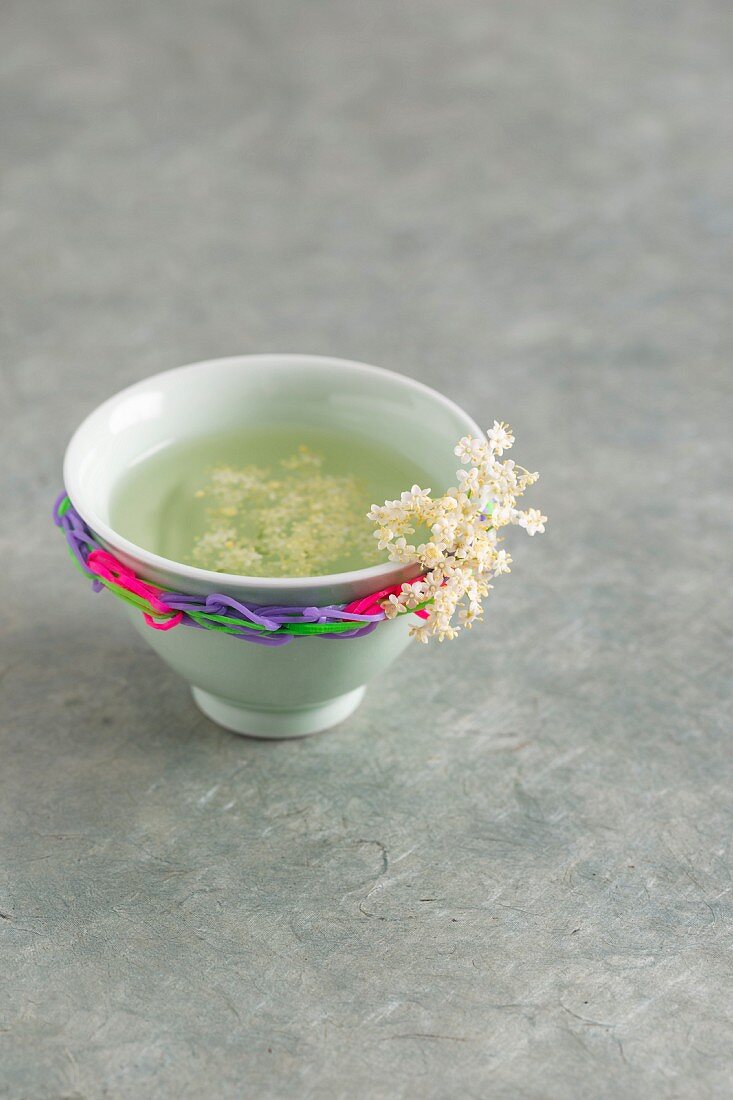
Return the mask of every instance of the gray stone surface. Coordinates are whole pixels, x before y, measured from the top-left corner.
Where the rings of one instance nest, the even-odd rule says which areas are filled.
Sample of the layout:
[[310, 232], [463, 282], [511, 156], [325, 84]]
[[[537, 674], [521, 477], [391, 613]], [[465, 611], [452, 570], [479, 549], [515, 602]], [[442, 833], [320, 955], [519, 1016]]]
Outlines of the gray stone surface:
[[[2, 436], [3, 517], [0, 805], [0, 1094], [16, 1100], [214, 1096], [226, 1098], [713, 1098], [732, 1094], [731, 823], [729, 496], [733, 181], [733, 10], [728, 0], [506, 0], [175, 2], [5, 0], [1, 92], [4, 118]], [[202, 357], [259, 350], [299, 350], [346, 355], [396, 368], [443, 389], [484, 421], [505, 417], [518, 432], [518, 457], [543, 472], [534, 497], [552, 517], [544, 539], [514, 539], [518, 568], [495, 589], [486, 625], [458, 643], [411, 650], [341, 730], [295, 744], [239, 740], [202, 720], [176, 679], [152, 659], [108, 597], [91, 595], [70, 568], [48, 515], [68, 434], [102, 397], [145, 374]]]

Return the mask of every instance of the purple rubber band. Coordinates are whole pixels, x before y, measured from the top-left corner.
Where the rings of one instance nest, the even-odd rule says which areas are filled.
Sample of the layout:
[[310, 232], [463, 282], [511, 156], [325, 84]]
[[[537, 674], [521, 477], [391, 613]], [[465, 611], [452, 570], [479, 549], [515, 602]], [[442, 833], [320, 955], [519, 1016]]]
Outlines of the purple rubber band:
[[[366, 614], [347, 612], [345, 606], [331, 605], [324, 607], [271, 605], [251, 606], [222, 593], [214, 593], [204, 596], [193, 594], [162, 591], [158, 599], [172, 610], [183, 612], [182, 624], [205, 630], [205, 626], [189, 616], [193, 614], [226, 614], [228, 619], [240, 620], [241, 625], [229, 624], [231, 632], [229, 636], [267, 646], [280, 646], [291, 643], [298, 635], [277, 632], [282, 625], [325, 623], [332, 621], [355, 622], [355, 629], [316, 635], [325, 638], [348, 638], [365, 636], [373, 631], [386, 617], [384, 613]], [[60, 509], [68, 497], [63, 491], [54, 502], [53, 515], [55, 524], [62, 529], [71, 552], [85, 574], [92, 582], [93, 589], [98, 592], [105, 587], [99, 578], [88, 570], [87, 559], [91, 551], [103, 549], [72, 505], [61, 516]], [[265, 635], [251, 628], [250, 622], [274, 633]]]

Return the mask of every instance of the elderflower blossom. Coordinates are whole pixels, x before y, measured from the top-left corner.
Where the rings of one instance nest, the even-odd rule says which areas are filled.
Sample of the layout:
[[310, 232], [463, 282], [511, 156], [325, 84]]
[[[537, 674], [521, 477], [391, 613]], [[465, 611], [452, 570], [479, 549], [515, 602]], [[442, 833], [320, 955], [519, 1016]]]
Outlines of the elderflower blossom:
[[497, 420], [484, 438], [463, 437], [454, 450], [465, 467], [457, 472], [458, 487], [449, 489], [445, 495], [433, 500], [430, 490], [415, 485], [398, 499], [373, 506], [367, 516], [375, 525], [379, 549], [387, 549], [390, 560], [406, 564], [418, 563], [425, 573], [418, 580], [402, 585], [400, 593], [391, 595], [382, 605], [388, 619], [423, 607], [427, 615], [410, 633], [423, 643], [436, 636], [440, 641], [454, 638], [463, 627], [469, 628], [484, 615], [482, 603], [491, 590], [490, 579], [511, 571], [512, 557], [499, 544], [498, 530], [511, 524], [524, 528], [530, 536], [544, 532], [547, 519], [538, 509], [521, 510], [516, 504], [527, 488], [536, 482], [539, 475], [520, 467], [511, 459], [499, 461], [515, 440], [511, 427]]

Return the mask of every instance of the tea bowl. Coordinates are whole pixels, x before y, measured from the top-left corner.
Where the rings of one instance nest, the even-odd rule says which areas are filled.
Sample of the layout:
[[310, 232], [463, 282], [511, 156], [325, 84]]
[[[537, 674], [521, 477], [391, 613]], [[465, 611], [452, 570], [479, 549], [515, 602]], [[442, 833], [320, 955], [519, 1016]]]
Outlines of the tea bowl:
[[[412, 457], [430, 474], [433, 489], [446, 489], [455, 479], [454, 444], [464, 434], [480, 435], [478, 424], [451, 400], [417, 381], [384, 369], [352, 361], [311, 355], [270, 354], [238, 356], [196, 363], [160, 373], [124, 389], [96, 408], [80, 425], [68, 445], [64, 462], [64, 481], [71, 503], [100, 545], [144, 581], [178, 592], [204, 596], [218, 593], [253, 606], [276, 604], [286, 607], [343, 605], [414, 577], [417, 567], [387, 562], [349, 572], [307, 577], [250, 577], [211, 571], [165, 558], [125, 538], [111, 523], [110, 502], [116, 486], [133, 465], [163, 447], [219, 431], [241, 431], [273, 421], [318, 429], [337, 427]], [[368, 682], [388, 667], [410, 643], [411, 614], [380, 622], [370, 634], [354, 637], [298, 637], [273, 649], [222, 633], [184, 628], [152, 630], [138, 609], [124, 605], [137, 631], [166, 664], [189, 684], [196, 704], [211, 720], [236, 733], [265, 738], [299, 737], [324, 730], [346, 719], [361, 702]]]

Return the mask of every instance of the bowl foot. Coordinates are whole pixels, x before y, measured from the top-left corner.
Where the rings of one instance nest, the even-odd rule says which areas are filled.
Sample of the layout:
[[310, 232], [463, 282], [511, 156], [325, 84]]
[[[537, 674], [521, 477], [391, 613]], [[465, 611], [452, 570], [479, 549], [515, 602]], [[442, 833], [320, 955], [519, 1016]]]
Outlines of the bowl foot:
[[196, 704], [205, 715], [219, 725], [240, 735], [271, 739], [304, 737], [328, 729], [345, 720], [357, 709], [363, 698], [366, 690], [364, 686], [316, 705], [289, 709], [263, 709], [246, 706], [210, 693], [194, 686], [191, 690]]

